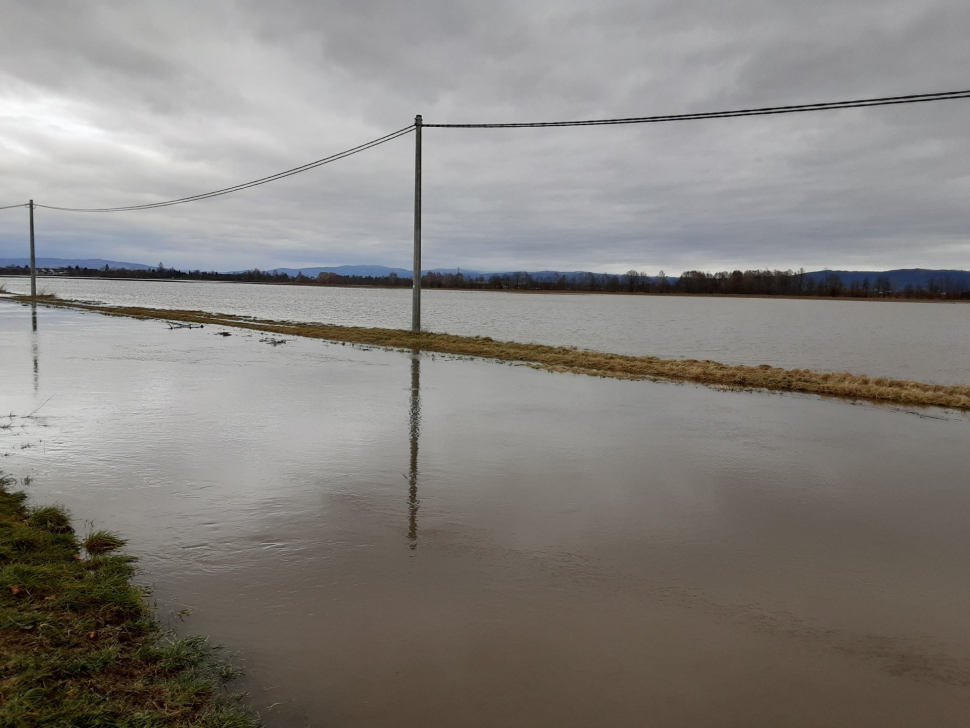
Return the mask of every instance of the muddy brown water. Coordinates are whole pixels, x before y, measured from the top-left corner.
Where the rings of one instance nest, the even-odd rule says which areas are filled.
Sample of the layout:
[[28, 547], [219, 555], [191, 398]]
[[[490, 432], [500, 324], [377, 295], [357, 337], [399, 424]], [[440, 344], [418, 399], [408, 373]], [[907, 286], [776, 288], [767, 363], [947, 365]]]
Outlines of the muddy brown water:
[[38, 501], [61, 501], [85, 527], [112, 528], [127, 536], [164, 617], [183, 631], [205, 634], [237, 654], [248, 672], [243, 685], [269, 726], [965, 726], [970, 712], [970, 420], [953, 412], [896, 409], [792, 395], [723, 392], [692, 386], [597, 379], [495, 364], [295, 340], [273, 347], [256, 332], [168, 329], [167, 324], [40, 308], [34, 329], [30, 309], [3, 302], [0, 306], [0, 409], [13, 426], [0, 430], [0, 470], [35, 479], [29, 487]]

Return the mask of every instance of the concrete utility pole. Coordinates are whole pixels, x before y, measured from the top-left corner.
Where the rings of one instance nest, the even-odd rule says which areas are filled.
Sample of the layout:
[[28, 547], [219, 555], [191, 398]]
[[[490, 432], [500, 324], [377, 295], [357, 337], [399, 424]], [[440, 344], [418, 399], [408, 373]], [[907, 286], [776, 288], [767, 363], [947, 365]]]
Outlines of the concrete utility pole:
[[420, 332], [421, 284], [421, 224], [422, 202], [422, 116], [418, 114], [415, 118], [415, 185], [414, 218], [413, 288], [412, 311], [412, 332]]
[[34, 222], [34, 202], [30, 199], [29, 206], [30, 249], [31, 292], [31, 297], [35, 298], [37, 294], [36, 285], [35, 245]]

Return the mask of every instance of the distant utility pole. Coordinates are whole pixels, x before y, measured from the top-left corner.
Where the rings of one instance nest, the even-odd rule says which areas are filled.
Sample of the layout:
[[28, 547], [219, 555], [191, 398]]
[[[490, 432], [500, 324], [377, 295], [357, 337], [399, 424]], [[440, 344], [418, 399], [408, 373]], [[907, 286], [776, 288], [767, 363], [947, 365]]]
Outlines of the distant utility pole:
[[30, 260], [31, 282], [31, 297], [35, 298], [37, 294], [36, 287], [35, 241], [34, 226], [34, 203], [32, 198], [29, 203], [29, 217], [30, 239]]
[[415, 118], [415, 180], [413, 276], [412, 323], [411, 328], [413, 332], [420, 332], [421, 328], [420, 319], [421, 297], [421, 229], [422, 199], [422, 116], [418, 114]]

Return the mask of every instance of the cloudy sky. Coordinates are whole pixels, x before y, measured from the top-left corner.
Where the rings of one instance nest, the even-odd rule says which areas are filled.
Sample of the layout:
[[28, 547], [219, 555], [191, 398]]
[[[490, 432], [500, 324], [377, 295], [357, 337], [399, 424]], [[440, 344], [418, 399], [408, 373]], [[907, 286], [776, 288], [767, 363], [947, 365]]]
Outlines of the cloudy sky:
[[[208, 191], [296, 166], [407, 126], [419, 112], [430, 123], [537, 121], [679, 113], [970, 88], [970, 4], [963, 0], [646, 0], [638, 2], [376, 0], [237, 2], [0, 0], [0, 206], [25, 201], [80, 207], [138, 204]], [[710, 270], [740, 267], [815, 268], [970, 267], [970, 99], [910, 106], [656, 125], [555, 129], [425, 130], [425, 265], [479, 269]], [[414, 139], [409, 135], [362, 154], [286, 180], [220, 198], [157, 210], [96, 215], [37, 210], [38, 255], [110, 259], [208, 269], [371, 263], [410, 267]], [[0, 258], [26, 255], [27, 210], [0, 211]]]

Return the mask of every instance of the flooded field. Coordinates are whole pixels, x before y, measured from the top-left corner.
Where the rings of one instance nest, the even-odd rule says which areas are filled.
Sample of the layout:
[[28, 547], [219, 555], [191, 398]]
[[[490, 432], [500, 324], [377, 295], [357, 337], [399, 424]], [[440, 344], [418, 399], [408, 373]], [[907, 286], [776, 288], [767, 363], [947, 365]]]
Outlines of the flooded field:
[[[39, 501], [62, 501], [80, 522], [123, 532], [165, 614], [193, 610], [178, 629], [206, 634], [240, 655], [254, 703], [271, 726], [956, 726], [964, 726], [970, 709], [970, 481], [970, 420], [954, 413], [859, 405], [804, 396], [720, 392], [700, 387], [551, 374], [517, 367], [292, 339], [276, 346], [254, 331], [168, 328], [165, 324], [0, 303], [0, 413], [0, 470], [35, 479], [29, 488]], [[968, 307], [791, 303], [809, 305], [970, 313]]]
[[[711, 359], [728, 364], [746, 364], [847, 372], [944, 384], [970, 384], [970, 305], [935, 303], [563, 294], [526, 294], [433, 290], [423, 291], [423, 326], [428, 330], [468, 336], [484, 335], [503, 340], [574, 346], [615, 353], [680, 358]], [[40, 278], [39, 289], [72, 299], [93, 300], [115, 305], [201, 310], [266, 318], [392, 328], [410, 328], [410, 289], [355, 289], [202, 282], [97, 280], [97, 279]], [[28, 278], [0, 277], [0, 284], [12, 292], [28, 293]]]

